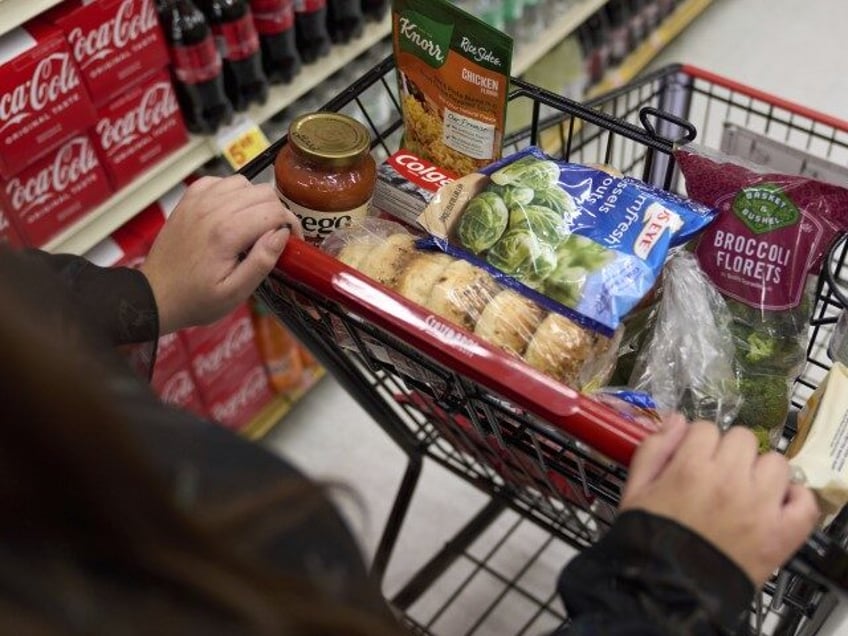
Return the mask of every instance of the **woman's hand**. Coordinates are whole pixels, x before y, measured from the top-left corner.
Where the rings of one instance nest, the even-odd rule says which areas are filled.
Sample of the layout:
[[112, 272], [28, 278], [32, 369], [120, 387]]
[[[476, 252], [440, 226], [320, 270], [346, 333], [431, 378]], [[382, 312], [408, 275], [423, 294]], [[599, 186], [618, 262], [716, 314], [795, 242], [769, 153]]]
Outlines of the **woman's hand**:
[[785, 563], [800, 547], [814, 528], [820, 513], [812, 491], [791, 482], [790, 466], [784, 456], [774, 452], [759, 456], [756, 437], [746, 428], [734, 427], [723, 435], [715, 425], [707, 422], [686, 423], [682, 416], [676, 415], [666, 419], [662, 430], [645, 440], [638, 449], [630, 468], [630, 475], [622, 498], [621, 509], [640, 509], [672, 519], [689, 528], [717, 547], [739, 566], [758, 587], [763, 585], [773, 571]]
[[297, 217], [283, 206], [270, 185], [254, 185], [241, 175], [226, 178], [204, 177], [191, 184], [158, 236], [141, 270], [151, 285], [159, 312], [160, 334], [165, 334], [185, 327], [210, 323], [224, 316], [249, 297], [273, 268], [286, 245], [291, 232], [302, 238], [302, 231]]

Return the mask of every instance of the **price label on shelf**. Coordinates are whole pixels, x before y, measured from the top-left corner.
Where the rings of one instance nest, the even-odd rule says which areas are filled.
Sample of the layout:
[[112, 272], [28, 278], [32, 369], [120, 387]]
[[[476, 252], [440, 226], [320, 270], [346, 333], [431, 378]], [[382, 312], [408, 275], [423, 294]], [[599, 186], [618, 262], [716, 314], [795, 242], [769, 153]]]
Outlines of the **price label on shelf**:
[[229, 164], [233, 170], [239, 170], [262, 152], [269, 147], [270, 143], [258, 124], [245, 116], [239, 116], [231, 125], [221, 128], [216, 136], [217, 145], [222, 155]]

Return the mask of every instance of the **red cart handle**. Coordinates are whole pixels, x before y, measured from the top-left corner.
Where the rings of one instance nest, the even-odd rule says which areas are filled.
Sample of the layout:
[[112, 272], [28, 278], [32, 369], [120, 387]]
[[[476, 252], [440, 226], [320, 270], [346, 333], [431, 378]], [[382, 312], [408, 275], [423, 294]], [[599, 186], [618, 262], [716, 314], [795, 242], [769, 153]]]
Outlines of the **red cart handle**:
[[486, 387], [537, 415], [612, 460], [627, 466], [638, 444], [649, 434], [646, 429], [625, 419], [610, 408], [588, 398], [534, 369], [530, 366], [392, 291], [305, 242], [293, 237], [276, 266], [284, 275], [305, 285], [369, 322], [391, 333], [440, 363]]

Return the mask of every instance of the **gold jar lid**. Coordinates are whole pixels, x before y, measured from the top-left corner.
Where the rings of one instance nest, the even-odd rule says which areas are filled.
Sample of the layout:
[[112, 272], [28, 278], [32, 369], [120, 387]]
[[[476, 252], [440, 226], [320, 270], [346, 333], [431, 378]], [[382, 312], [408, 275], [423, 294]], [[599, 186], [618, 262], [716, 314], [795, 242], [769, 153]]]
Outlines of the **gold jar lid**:
[[328, 112], [319, 112], [303, 115], [297, 118], [290, 125], [288, 139], [296, 151], [307, 159], [328, 167], [345, 167], [355, 163], [370, 151], [371, 138], [367, 128], [355, 119], [338, 113]]

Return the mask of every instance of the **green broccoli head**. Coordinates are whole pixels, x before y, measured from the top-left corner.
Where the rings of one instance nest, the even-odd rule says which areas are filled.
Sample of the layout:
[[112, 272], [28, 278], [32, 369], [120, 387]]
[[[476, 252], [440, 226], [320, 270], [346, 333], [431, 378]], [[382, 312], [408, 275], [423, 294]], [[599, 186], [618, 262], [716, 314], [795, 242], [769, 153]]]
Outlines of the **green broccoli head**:
[[739, 387], [742, 398], [742, 404], [735, 423], [743, 425], [755, 430], [760, 429], [773, 430], [783, 426], [788, 415], [790, 403], [789, 385], [785, 376], [771, 375], [739, 375]]
[[746, 339], [748, 346], [745, 356], [746, 361], [752, 363], [756, 363], [770, 358], [775, 355], [778, 348], [776, 341], [767, 335], [756, 332], [751, 332]]

